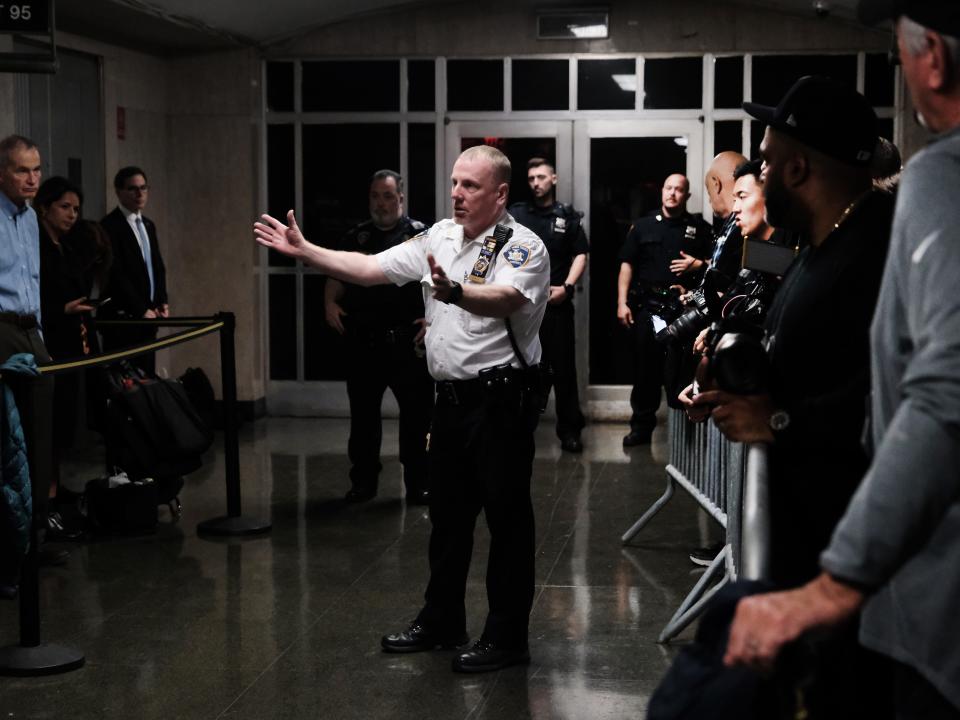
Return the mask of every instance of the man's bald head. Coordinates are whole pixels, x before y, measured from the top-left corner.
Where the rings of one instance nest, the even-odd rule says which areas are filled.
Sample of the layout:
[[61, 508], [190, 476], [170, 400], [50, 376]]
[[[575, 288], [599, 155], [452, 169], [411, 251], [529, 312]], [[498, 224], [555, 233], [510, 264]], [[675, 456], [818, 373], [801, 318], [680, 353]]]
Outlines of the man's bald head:
[[705, 186], [709, 203], [715, 215], [725, 218], [732, 212], [734, 201], [733, 189], [734, 185], [734, 180], [733, 176], [735, 169], [748, 160], [742, 154], [732, 151], [725, 151], [718, 154], [713, 160], [705, 176]]

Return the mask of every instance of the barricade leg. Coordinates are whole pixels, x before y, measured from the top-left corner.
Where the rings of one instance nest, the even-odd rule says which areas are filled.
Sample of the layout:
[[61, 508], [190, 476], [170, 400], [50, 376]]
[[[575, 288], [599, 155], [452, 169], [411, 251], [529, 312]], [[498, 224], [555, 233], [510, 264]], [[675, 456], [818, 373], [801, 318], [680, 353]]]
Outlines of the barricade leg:
[[667, 484], [664, 493], [651, 506], [623, 535], [621, 539], [623, 545], [627, 545], [659, 511], [672, 497], [675, 491], [675, 485], [672, 478], [668, 475]]
[[700, 615], [708, 602], [729, 580], [729, 574], [725, 573], [723, 578], [715, 585], [707, 589], [709, 585], [721, 571], [725, 571], [730, 546], [725, 546], [715, 558], [662, 631], [658, 639], [659, 643], [666, 643], [675, 637]]

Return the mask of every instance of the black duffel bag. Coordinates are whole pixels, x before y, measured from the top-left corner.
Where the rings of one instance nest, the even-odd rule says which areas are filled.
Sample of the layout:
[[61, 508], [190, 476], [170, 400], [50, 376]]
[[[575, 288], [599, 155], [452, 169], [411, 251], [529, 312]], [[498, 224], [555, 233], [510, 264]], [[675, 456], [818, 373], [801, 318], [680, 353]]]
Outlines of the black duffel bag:
[[201, 455], [213, 444], [213, 432], [197, 413], [179, 382], [150, 376], [126, 363], [108, 372], [110, 390], [107, 406], [107, 441], [110, 454], [110, 463], [124, 468], [133, 477], [160, 477], [186, 475], [201, 465]]

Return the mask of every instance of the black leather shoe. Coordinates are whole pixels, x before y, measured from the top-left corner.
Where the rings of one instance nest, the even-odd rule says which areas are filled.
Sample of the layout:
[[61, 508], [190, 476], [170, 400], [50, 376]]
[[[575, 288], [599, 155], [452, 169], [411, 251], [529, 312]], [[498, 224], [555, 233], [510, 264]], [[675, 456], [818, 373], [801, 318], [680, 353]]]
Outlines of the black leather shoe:
[[566, 452], [578, 454], [583, 452], [583, 445], [579, 437], [573, 436], [568, 436], [561, 439], [561, 449]]
[[651, 442], [652, 433], [644, 433], [636, 431], [632, 431], [623, 437], [623, 447], [630, 447], [650, 444]]
[[429, 505], [430, 499], [429, 491], [425, 490], [415, 490], [406, 492], [406, 503], [409, 505]]
[[81, 529], [66, 526], [63, 518], [59, 512], [54, 511], [49, 513], [47, 521], [47, 531], [45, 537], [47, 541], [69, 541], [78, 540], [82, 538], [84, 534]]
[[494, 643], [480, 639], [470, 649], [456, 656], [452, 662], [452, 671], [464, 673], [478, 673], [495, 671], [510, 666], [529, 663], [530, 657], [528, 647], [512, 648], [503, 648]]
[[361, 503], [366, 502], [376, 497], [377, 491], [375, 488], [352, 488], [346, 493], [345, 498], [346, 502], [351, 503]]
[[469, 642], [469, 638], [466, 632], [456, 635], [445, 635], [433, 632], [419, 622], [414, 622], [405, 631], [381, 637], [381, 645], [384, 652], [393, 653], [412, 653], [432, 650], [437, 648], [444, 649], [452, 649], [463, 646]]

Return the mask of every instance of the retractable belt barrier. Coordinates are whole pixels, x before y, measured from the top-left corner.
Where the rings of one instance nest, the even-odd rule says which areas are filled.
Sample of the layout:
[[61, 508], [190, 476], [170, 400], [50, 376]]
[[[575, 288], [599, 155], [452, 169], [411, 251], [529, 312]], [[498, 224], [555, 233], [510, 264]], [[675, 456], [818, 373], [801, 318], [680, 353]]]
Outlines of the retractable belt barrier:
[[700, 506], [725, 529], [724, 546], [663, 629], [658, 639], [661, 643], [669, 642], [701, 614], [714, 594], [729, 581], [742, 577], [746, 579], [762, 579], [768, 575], [768, 523], [766, 447], [762, 445], [745, 445], [728, 441], [711, 422], [690, 423], [684, 411], [670, 408], [668, 412], [668, 433], [670, 448], [670, 463], [666, 466], [667, 484], [664, 492], [620, 538], [626, 546], [671, 499], [678, 485], [689, 493]]
[[[226, 488], [227, 514], [198, 523], [197, 536], [246, 536], [268, 533], [272, 526], [266, 521], [243, 517], [241, 511], [235, 345], [235, 315], [229, 312], [219, 312], [215, 316], [99, 321], [98, 326], [137, 326], [182, 327], [186, 329], [144, 344], [125, 349], [37, 367], [43, 376], [77, 371], [147, 354], [217, 332], [220, 338], [221, 384], [223, 411], [224, 460]], [[30, 549], [22, 565], [19, 596], [20, 645], [0, 647], [0, 675], [34, 676], [61, 673], [81, 667], [86, 659], [81, 652], [64, 646], [42, 643], [40, 637], [38, 550], [38, 527], [36, 516], [31, 526]], [[38, 468], [49, 471], [49, 453], [38, 449], [36, 439], [36, 377], [10, 375], [3, 380], [19, 387], [19, 396], [25, 400], [21, 413], [28, 419], [23, 425], [31, 474]]]

